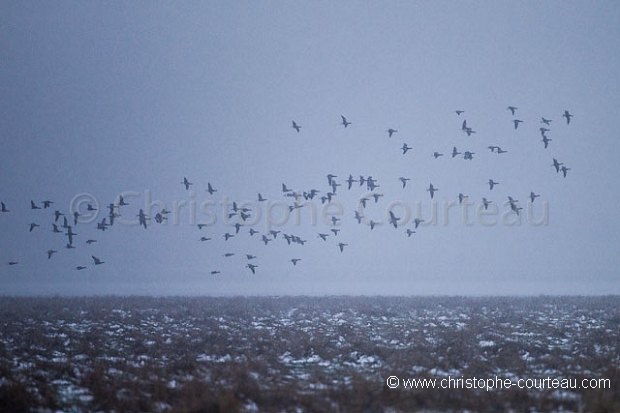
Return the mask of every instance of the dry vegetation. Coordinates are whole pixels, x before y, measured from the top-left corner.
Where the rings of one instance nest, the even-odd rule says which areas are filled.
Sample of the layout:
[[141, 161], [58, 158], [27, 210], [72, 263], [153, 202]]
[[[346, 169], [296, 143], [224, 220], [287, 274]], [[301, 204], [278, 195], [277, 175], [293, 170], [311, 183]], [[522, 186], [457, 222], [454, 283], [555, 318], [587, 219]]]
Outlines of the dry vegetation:
[[[384, 297], [176, 298], [116, 297], [79, 298], [0, 298], [0, 411], [230, 412], [241, 411], [281, 412], [298, 411], [318, 412], [447, 411], [620, 411], [620, 297], [455, 298], [390, 298]], [[390, 375], [405, 377], [482, 377], [527, 378], [551, 376], [557, 378], [611, 378], [611, 390], [578, 389], [561, 392], [554, 390], [411, 390], [387, 388], [385, 380]]]

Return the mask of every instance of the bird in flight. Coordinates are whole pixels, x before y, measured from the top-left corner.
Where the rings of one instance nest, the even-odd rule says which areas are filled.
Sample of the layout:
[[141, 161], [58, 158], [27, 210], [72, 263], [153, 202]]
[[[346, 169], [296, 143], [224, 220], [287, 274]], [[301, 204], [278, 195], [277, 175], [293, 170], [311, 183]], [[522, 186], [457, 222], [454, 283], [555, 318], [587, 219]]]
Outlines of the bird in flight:
[[466, 111], [462, 110], [455, 110], [455, 113], [459, 116]]
[[391, 138], [394, 133], [398, 132], [399, 131], [392, 128], [389, 128], [387, 131], [389, 135], [389, 138]]
[[563, 115], [562, 116], [566, 118], [567, 125], [571, 123], [570, 122], [571, 118], [575, 115], [570, 114], [568, 110], [565, 110]]
[[405, 143], [404, 143], [401, 149], [402, 149], [403, 153], [403, 155], [407, 153], [408, 150], [412, 149], [412, 147], [410, 147]]
[[35, 202], [31, 200], [31, 209], [42, 209], [34, 203]]
[[483, 197], [483, 203], [485, 210], [487, 210], [489, 205], [493, 202], [491, 201], [490, 201]]
[[88, 267], [82, 266], [78, 266], [77, 265], [76, 270], [80, 271], [78, 270], [83, 270], [87, 268]]
[[51, 249], [47, 251], [48, 260], [49, 259], [51, 258], [53, 254], [57, 252], [56, 250], [51, 250]]
[[531, 192], [530, 195], [531, 202], [533, 203], [536, 198], [540, 196], [541, 195], [538, 195], [533, 192]]
[[399, 178], [399, 179], [402, 183], [404, 189], [406, 187], [407, 181], [411, 180], [410, 178], [400, 177]]
[[52, 203], [53, 205], [53, 201], [52, 201], [47, 200], [42, 202], [43, 204], [43, 208], [46, 209], [51, 206]]
[[185, 176], [184, 179], [182, 183], [184, 186], [185, 184], [186, 190], [189, 190], [189, 187], [194, 184], [190, 182], [189, 182], [187, 178]]
[[5, 204], [4, 202], [0, 202], [1, 206], [0, 212], [9, 212], [11, 211], [7, 209]]
[[292, 124], [292, 128], [293, 128], [299, 133], [301, 128], [300, 124], [299, 126], [293, 119]]
[[434, 158], [436, 159], [441, 156], [445, 156], [443, 154], [436, 151], [433, 154]]
[[438, 188], [435, 188], [432, 183], [430, 183], [429, 188], [426, 190], [430, 192], [431, 200], [434, 196], [434, 192], [438, 191]]
[[508, 105], [507, 110], [510, 110], [512, 115], [514, 116], [516, 111], [518, 108], [513, 106], [509, 106]]
[[208, 188], [205, 190], [211, 195], [213, 195], [214, 192], [217, 192], [217, 190], [212, 187], [211, 183], [208, 183]]
[[551, 125], [549, 124], [553, 121], [551, 119], [547, 119], [543, 117], [541, 119], [541, 123], [543, 123], [547, 125]]
[[416, 233], [416, 231], [409, 229], [407, 229], [406, 232], [406, 233], [409, 238], [412, 234]]
[[552, 139], [549, 138], [545, 135], [543, 135], [543, 139], [541, 140], [544, 144], [544, 148], [547, 149], [548, 145], [548, 144]]
[[254, 264], [249, 263], [245, 266], [248, 268], [252, 271], [252, 274], [255, 274], [255, 269], [259, 266]]
[[518, 127], [520, 123], [523, 123], [523, 121], [518, 119], [515, 119], [513, 120], [514, 126], [515, 131]]
[[397, 223], [400, 218], [395, 216], [393, 212], [391, 211], [389, 211], [390, 219], [389, 218], [389, 223], [390, 223], [395, 227], [393, 228], [397, 228]]
[[461, 154], [462, 153], [458, 152], [456, 147], [453, 147], [452, 154], [452, 158], [456, 157], [456, 156]]
[[343, 252], [345, 246], [349, 245], [348, 244], [340, 242], [338, 245], [341, 252]]
[[475, 153], [476, 152], [465, 151], [463, 155], [465, 160], [472, 160]]
[[559, 169], [561, 169], [563, 173], [563, 177], [566, 178], [567, 174], [567, 171], [571, 169], [572, 168], [568, 168], [565, 166], [563, 166]]
[[492, 190], [495, 185], [496, 185], [500, 183], [498, 182], [493, 181], [493, 179], [489, 179], [488, 181], [489, 187], [490, 185], [490, 190]]
[[97, 257], [93, 255], [91, 256], [94, 262], [94, 265], [100, 265], [104, 263], [106, 263], [102, 261]]
[[299, 258], [293, 258], [292, 260], [291, 258], [291, 262], [294, 263], [292, 264], [296, 266], [298, 264], [296, 263], [302, 260]]
[[41, 226], [35, 223], [31, 223], [30, 225], [30, 229], [29, 232], [32, 232], [35, 227], [37, 227]]
[[553, 158], [553, 162], [552, 166], [556, 169], [556, 173], [559, 173], [560, 170], [560, 166], [564, 165], [563, 164], [563, 163], [558, 162], [556, 158]]
[[417, 229], [420, 224], [421, 223], [426, 221], [424, 220], [419, 218], [415, 218], [414, 221], [415, 229]]
[[347, 126], [351, 124], [351, 122], [348, 122], [345, 116], [341, 115], [342, 120], [341, 124], [346, 128]]

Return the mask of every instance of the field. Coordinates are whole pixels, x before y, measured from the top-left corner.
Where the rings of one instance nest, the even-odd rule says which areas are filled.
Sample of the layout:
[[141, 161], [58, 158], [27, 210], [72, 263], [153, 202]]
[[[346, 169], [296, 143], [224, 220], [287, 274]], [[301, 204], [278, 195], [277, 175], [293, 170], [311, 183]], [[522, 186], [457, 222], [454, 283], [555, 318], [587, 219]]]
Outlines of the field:
[[[285, 412], [541, 411], [620, 411], [620, 297], [500, 297], [478, 298], [448, 297], [241, 297], [223, 298], [133, 297], [0, 297], [0, 411], [127, 412]], [[475, 388], [441, 389], [388, 387], [386, 380], [393, 375], [400, 379], [489, 378], [520, 380], [551, 377], [598, 384], [593, 388], [525, 388], [495, 389]]]

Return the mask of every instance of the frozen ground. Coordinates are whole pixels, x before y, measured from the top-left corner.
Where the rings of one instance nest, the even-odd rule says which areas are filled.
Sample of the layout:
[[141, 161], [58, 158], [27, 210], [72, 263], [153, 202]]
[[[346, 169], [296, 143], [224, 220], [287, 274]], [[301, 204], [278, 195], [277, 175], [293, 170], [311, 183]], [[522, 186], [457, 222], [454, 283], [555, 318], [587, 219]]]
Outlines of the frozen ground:
[[[620, 296], [604, 297], [467, 298], [455, 297], [313, 297], [183, 298], [123, 297], [45, 298], [0, 298], [0, 411], [162, 411], [361, 412], [438, 411], [620, 411]], [[612, 389], [510, 389], [487, 391], [483, 389], [390, 389], [385, 382], [390, 375], [402, 378], [508, 378], [512, 380], [549, 377], [559, 379], [608, 378]]]

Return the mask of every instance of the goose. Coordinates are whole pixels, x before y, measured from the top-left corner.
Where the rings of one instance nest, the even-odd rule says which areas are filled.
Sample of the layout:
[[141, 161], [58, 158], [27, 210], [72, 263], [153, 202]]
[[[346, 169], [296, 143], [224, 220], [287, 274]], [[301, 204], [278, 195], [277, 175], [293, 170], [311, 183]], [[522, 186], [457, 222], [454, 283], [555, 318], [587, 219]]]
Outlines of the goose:
[[497, 147], [497, 153], [500, 154], [508, 152], [507, 150], [503, 150], [501, 147]]
[[258, 201], [261, 202], [269, 200], [265, 198], [263, 198], [263, 197], [260, 192], [259, 194], [258, 192]]
[[209, 273], [212, 275], [220, 274], [221, 272], [217, 270], [214, 270]]
[[190, 182], [189, 182], [187, 178], [185, 176], [182, 183], [186, 188], [186, 190], [189, 190], [189, 187], [194, 184]]
[[542, 136], [544, 137], [546, 133], [550, 131], [550, 129], [544, 127], [540, 127], [539, 130]]
[[443, 154], [436, 151], [433, 154], [434, 158], [437, 159], [439, 157], [444, 156]]
[[74, 221], [74, 225], [77, 225], [78, 221], [78, 219], [80, 215], [78, 211], [76, 211], [73, 213]]
[[560, 169], [560, 165], [561, 166], [564, 164], [559, 162], [554, 158], [553, 159], [553, 164], [552, 166], [556, 169], [556, 173], [559, 173]]
[[461, 154], [462, 153], [458, 152], [456, 147], [453, 147], [452, 154], [452, 158], [456, 157], [456, 156]]
[[214, 195], [212, 194], [218, 191], [212, 187], [211, 183], [208, 183], [208, 188], [206, 190], [210, 195]]
[[348, 122], [345, 116], [341, 115], [342, 120], [341, 124], [346, 128], [347, 126], [351, 124], [351, 122]]
[[124, 201], [124, 197], [121, 195], [119, 195], [119, 199], [118, 206], [123, 206], [130, 205]]
[[249, 254], [246, 254], [246, 258], [249, 260], [256, 259], [257, 257], [253, 255]]
[[496, 182], [492, 180], [494, 179], [490, 179], [489, 178], [488, 183], [490, 187], [490, 190], [492, 190], [494, 186], [499, 184], [499, 182]]
[[406, 232], [407, 236], [409, 237], [413, 234], [417, 232], [410, 229], [407, 229]]
[[435, 188], [432, 183], [428, 186], [430, 187], [426, 190], [430, 192], [431, 200], [434, 196], [434, 192], [438, 191], [440, 189]]
[[332, 234], [333, 232], [336, 237], [340, 231], [340, 229], [338, 229], [332, 228], [331, 230]]
[[46, 252], [48, 257], [49, 260], [51, 258], [53, 254], [57, 252], [56, 250], [51, 250], [51, 249]]
[[52, 203], [53, 205], [53, 201], [45, 200], [46, 201], [42, 201], [43, 205], [43, 208], [46, 209], [51, 206]]
[[93, 255], [91, 256], [94, 262], [94, 265], [100, 265], [106, 262], [102, 261], [97, 257]]
[[34, 203], [35, 202], [31, 200], [31, 209], [42, 209]]
[[379, 224], [379, 223], [372, 220], [371, 219], [369, 223], [371, 230], [373, 230], [375, 226]]
[[86, 266], [78, 266], [77, 265], [76, 270], [81, 271], [79, 270], [83, 270], [87, 268]]
[[468, 196], [461, 193], [460, 192], [458, 196], [459, 200], [459, 204], [463, 204], [461, 203], [468, 198]]
[[53, 223], [52, 224], [53, 228], [52, 232], [57, 233], [62, 233], [62, 231], [58, 228], [57, 224]]
[[516, 111], [518, 108], [513, 106], [509, 106], [508, 105], [507, 110], [510, 110], [512, 115], [514, 116]]
[[259, 266], [254, 264], [249, 263], [245, 266], [248, 268], [252, 271], [252, 274], [255, 274], [255, 269]]
[[565, 110], [563, 115], [562, 116], [566, 118], [567, 125], [571, 123], [570, 122], [571, 118], [575, 115], [570, 114], [568, 110]]
[[292, 124], [292, 128], [293, 128], [299, 133], [301, 128], [300, 124], [299, 126], [293, 119]]
[[341, 252], [343, 252], [345, 246], [349, 245], [348, 244], [340, 242], [338, 245]]
[[329, 236], [329, 234], [319, 233], [318, 236], [319, 237], [325, 241], [327, 240], [327, 236]]
[[292, 192], [292, 190], [287, 187], [286, 184], [282, 183], [282, 192], [285, 193]]
[[498, 146], [491, 145], [486, 147], [492, 151], [490, 152], [493, 152], [500, 147]]
[[1, 206], [0, 212], [10, 212], [10, 210], [8, 210], [4, 202], [0, 202]]
[[227, 253], [223, 254], [223, 257], [230, 257], [235, 255], [235, 253]]
[[358, 180], [353, 179], [353, 175], [352, 177], [351, 173], [346, 181], [348, 185], [348, 190], [350, 190], [354, 182], [358, 182]]
[[269, 238], [268, 239], [266, 235], [262, 235], [262, 239], [261, 239], [264, 243], [265, 245], [269, 244], [267, 243], [273, 240]]
[[513, 120], [514, 126], [515, 131], [518, 127], [520, 123], [523, 123], [523, 121], [518, 119], [515, 119]]
[[330, 174], [327, 175], [328, 183], [329, 186], [332, 186], [333, 180], [333, 178], [335, 178], [339, 176], [330, 173]]
[[455, 110], [455, 113], [459, 116], [466, 111], [462, 110]]
[[64, 235], [67, 235], [69, 240], [69, 244], [73, 244], [73, 236], [78, 235], [72, 231], [72, 227], [70, 226], [66, 229], [68, 229], [67, 233]]
[[534, 192], [530, 192], [530, 197], [532, 204], [536, 198], [540, 196], [540, 195], [535, 194]]
[[85, 242], [89, 245], [91, 245], [93, 243], [97, 242], [97, 240], [91, 239], [90, 239]]
[[298, 264], [296, 263], [302, 260], [299, 258], [294, 258], [290, 260], [293, 264], [294, 265], [296, 266]]
[[389, 138], [391, 138], [394, 133], [398, 132], [399, 131], [392, 128], [389, 128], [387, 131], [389, 135]]
[[390, 223], [395, 227], [393, 228], [397, 228], [397, 224], [399, 219], [400, 221], [400, 217], [396, 217], [393, 212], [394, 211], [389, 211], [389, 217], [390, 215], [389, 223]]
[[67, 243], [65, 247], [65, 248], [69, 249], [73, 249], [76, 248], [73, 244], [69, 243]]
[[408, 150], [412, 149], [412, 147], [409, 147], [405, 142], [401, 148], [403, 152], [403, 155], [407, 153]]
[[19, 262], [15, 261], [12, 261], [8, 262], [9, 267], [10, 266], [13, 266], [19, 264]]
[[87, 211], [95, 211], [98, 209], [94, 207], [93, 208], [92, 204], [88, 203], [87, 206]]
[[476, 152], [465, 151], [463, 155], [465, 156], [463, 158], [466, 160], [472, 160], [475, 153]]
[[403, 188], [404, 189], [406, 187], [407, 181], [411, 180], [410, 178], [400, 177], [399, 176], [399, 180], [402, 182]]
[[551, 125], [549, 124], [553, 121], [551, 119], [547, 119], [543, 117], [541, 117], [541, 123], [543, 123], [547, 125]]
[[471, 128], [467, 127], [465, 130], [468, 136], [472, 136], [470, 135], [476, 133], [476, 131]]
[[250, 236], [252, 236], [258, 233], [260, 231], [255, 230], [252, 228], [249, 229]]
[[204, 242], [212, 239], [208, 237], [204, 237], [204, 236], [199, 239], [201, 240], [199, 241]]
[[41, 226], [35, 223], [31, 223], [30, 226], [29, 232], [32, 232], [35, 227], [37, 227]]
[[420, 224], [421, 223], [426, 221], [424, 220], [419, 218], [415, 218], [414, 221], [415, 229], [417, 229]]
[[227, 240], [231, 238], [234, 237], [234, 235], [227, 232], [227, 234], [226, 232], [223, 236], [225, 239], [225, 241], [229, 241]]
[[561, 169], [563, 173], [563, 177], [566, 178], [567, 174], [567, 171], [571, 169], [572, 168], [567, 168], [566, 166], [562, 166]]
[[359, 211], [355, 211], [355, 215], [354, 217], [358, 222], [358, 224], [361, 223], [361, 220], [364, 219], [364, 216], [359, 213]]
[[144, 213], [143, 209], [141, 209], [140, 208], [139, 213], [137, 216], [139, 217], [139, 225], [143, 225], [144, 229], [145, 228], [146, 230], [147, 226], [146, 220], [148, 219]]
[[484, 197], [482, 201], [485, 209], [486, 210], [487, 210], [489, 205], [493, 202], [491, 201], [490, 201], [485, 198]]
[[548, 145], [548, 144], [552, 139], [546, 137], [546, 135], [543, 135], [543, 139], [541, 140], [544, 144], [544, 148], [547, 149]]

